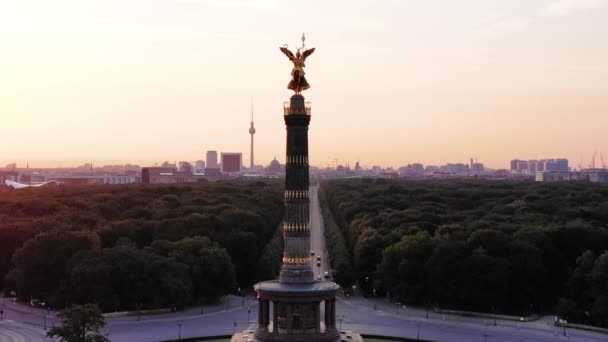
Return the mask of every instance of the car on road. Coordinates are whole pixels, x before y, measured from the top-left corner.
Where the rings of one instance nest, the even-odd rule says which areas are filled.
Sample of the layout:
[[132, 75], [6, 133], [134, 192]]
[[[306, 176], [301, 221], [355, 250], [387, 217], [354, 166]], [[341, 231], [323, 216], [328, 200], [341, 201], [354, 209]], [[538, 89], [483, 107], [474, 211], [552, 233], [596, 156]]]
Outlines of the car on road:
[[313, 252], [312, 250], [310, 253], [311, 256], [314, 256], [315, 254], [314, 250]]
[[321, 267], [321, 263], [319, 262], [317, 262], [317, 266], [320, 267]]
[[317, 280], [322, 280], [322, 278], [319, 274], [319, 276], [317, 276]]
[[324, 272], [324, 277], [325, 279], [329, 279], [329, 272], [327, 271]]
[[320, 262], [321, 261], [321, 257], [319, 256], [317, 256], [317, 261]]

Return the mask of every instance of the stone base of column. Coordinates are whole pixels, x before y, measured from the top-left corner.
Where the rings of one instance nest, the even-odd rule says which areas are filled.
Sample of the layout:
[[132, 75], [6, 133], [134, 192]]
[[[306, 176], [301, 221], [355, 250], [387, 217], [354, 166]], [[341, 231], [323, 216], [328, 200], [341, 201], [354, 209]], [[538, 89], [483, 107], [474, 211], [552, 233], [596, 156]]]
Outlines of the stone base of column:
[[[342, 331], [330, 337], [329, 336], [321, 337], [321, 339], [317, 339], [320, 337], [308, 335], [306, 337], [302, 336], [302, 341], [309, 342], [331, 341], [332, 342], [342, 341], [357, 342], [363, 342], [364, 340], [362, 336], [358, 333], [351, 331], [345, 330], [347, 331]], [[250, 330], [247, 330], [242, 332], [234, 334], [232, 337], [231, 342], [262, 342], [254, 337], [254, 332]], [[291, 339], [294, 337], [279, 336], [276, 340], [272, 340], [272, 336], [270, 341], [283, 341], [288, 342], [301, 341], [296, 339]]]
[[294, 265], [286, 265], [284, 264], [281, 269], [279, 279], [281, 283], [290, 284], [309, 284], [314, 282], [314, 274], [312, 270], [309, 265], [300, 265], [302, 266]]

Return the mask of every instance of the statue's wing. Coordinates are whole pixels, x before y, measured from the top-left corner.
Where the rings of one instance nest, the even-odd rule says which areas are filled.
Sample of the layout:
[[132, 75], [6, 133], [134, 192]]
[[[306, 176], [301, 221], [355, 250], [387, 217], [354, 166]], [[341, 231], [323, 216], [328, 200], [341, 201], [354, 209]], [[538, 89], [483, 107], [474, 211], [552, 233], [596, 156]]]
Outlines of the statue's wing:
[[312, 49], [308, 49], [304, 51], [303, 56], [303, 60], [304, 60], [309, 56], [315, 51], [315, 48], [310, 48]]
[[280, 50], [293, 62], [295, 59], [295, 57], [293, 53], [285, 47], [280, 47]]

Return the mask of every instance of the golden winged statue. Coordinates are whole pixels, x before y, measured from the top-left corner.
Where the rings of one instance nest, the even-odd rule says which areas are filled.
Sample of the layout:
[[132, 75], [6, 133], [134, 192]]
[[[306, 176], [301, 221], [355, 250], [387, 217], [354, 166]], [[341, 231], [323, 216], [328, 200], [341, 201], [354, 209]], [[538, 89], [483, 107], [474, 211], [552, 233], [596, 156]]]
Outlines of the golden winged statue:
[[289, 89], [293, 90], [297, 94], [302, 93], [300, 92], [310, 88], [310, 86], [306, 80], [304, 71], [305, 63], [306, 58], [312, 54], [315, 50], [315, 48], [305, 49], [304, 43], [305, 39], [304, 34], [302, 37], [303, 46], [300, 48], [298, 48], [295, 54], [287, 48], [287, 44], [279, 48], [290, 60], [293, 64], [293, 68], [291, 74], [292, 78], [287, 87]]

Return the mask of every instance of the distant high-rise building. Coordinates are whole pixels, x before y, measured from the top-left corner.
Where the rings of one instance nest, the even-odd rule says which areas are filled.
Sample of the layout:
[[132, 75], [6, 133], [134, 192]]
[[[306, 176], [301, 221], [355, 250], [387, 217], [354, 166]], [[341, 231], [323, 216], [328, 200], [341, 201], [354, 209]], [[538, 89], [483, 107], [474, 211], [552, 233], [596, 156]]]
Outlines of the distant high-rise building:
[[177, 168], [177, 165], [174, 163], [170, 163], [167, 161], [166, 161], [161, 164], [162, 169], [163, 168]]
[[520, 160], [516, 159], [512, 160], [511, 159], [510, 165], [510, 169], [511, 173], [517, 173], [518, 171], [518, 167]]
[[209, 168], [213, 169], [218, 168], [218, 166], [217, 159], [218, 161], [217, 155], [217, 151], [210, 150], [212, 151], [207, 151], [206, 156], [206, 168]]
[[142, 170], [141, 180], [143, 184], [173, 183], [176, 183], [174, 175], [177, 173], [177, 169], [170, 167], [143, 167]]
[[250, 152], [250, 169], [253, 170], [254, 168], [254, 135], [256, 131], [254, 127], [253, 116], [253, 102], [252, 100], [251, 107], [251, 121], [250, 125], [249, 134], [251, 135]]
[[528, 161], [520, 160], [517, 165], [517, 169], [516, 172], [522, 174], [528, 173], [529, 171], [529, 165]]
[[167, 184], [184, 183], [195, 182], [201, 179], [203, 179], [203, 175], [196, 175], [190, 172], [183, 172], [179, 171], [175, 168], [153, 167], [143, 167], [141, 173], [141, 182], [144, 184]]
[[556, 161], [557, 172], [568, 172], [569, 170], [569, 164], [568, 159], [562, 158], [557, 158]]
[[545, 171], [546, 169], [546, 160], [539, 160], [537, 163], [536, 171], [539, 172]]
[[536, 160], [529, 160], [528, 163], [528, 173], [535, 175], [537, 171], [538, 167], [538, 161]]
[[201, 160], [197, 160], [195, 163], [195, 172], [200, 173], [204, 172], [205, 168], [205, 161]]
[[242, 153], [227, 153], [221, 152], [221, 168], [222, 172], [227, 173], [236, 173], [241, 172], [242, 160]]
[[546, 161], [544, 171], [555, 172], [568, 172], [569, 170], [568, 159], [563, 158], [559, 158], [557, 159], [551, 159]]
[[522, 160], [511, 160], [511, 173], [526, 174], [530, 174], [535, 175], [539, 172], [569, 172], [569, 166], [568, 159], [562, 158], [555, 159], [550, 159], [530, 160], [526, 161]]
[[180, 172], [193, 173], [194, 169], [191, 163], [190, 163], [186, 161], [180, 161], [178, 171]]

